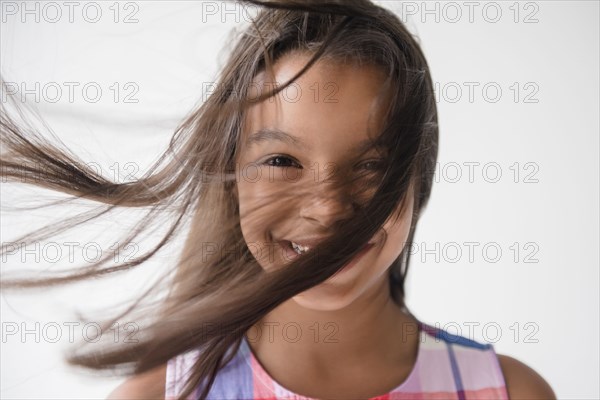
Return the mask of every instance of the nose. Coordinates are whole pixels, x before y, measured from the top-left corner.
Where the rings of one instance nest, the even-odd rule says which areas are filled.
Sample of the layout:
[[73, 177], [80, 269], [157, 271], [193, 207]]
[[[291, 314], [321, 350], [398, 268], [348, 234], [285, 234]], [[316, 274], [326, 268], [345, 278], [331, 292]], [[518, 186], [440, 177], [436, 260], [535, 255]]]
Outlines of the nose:
[[354, 210], [354, 206], [348, 201], [344, 201], [338, 194], [337, 196], [330, 193], [323, 193], [323, 191], [318, 191], [313, 195], [307, 196], [302, 205], [300, 211], [300, 217], [311, 221], [324, 227], [328, 227], [338, 220], [349, 217]]

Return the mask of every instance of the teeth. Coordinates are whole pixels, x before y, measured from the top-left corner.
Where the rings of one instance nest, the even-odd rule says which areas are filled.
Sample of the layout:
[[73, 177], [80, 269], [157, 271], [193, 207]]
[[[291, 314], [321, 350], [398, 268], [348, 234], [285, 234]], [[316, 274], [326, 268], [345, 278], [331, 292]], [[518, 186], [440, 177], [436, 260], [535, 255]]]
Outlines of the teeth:
[[302, 246], [293, 242], [290, 242], [294, 250], [299, 254], [301, 254], [309, 250], [309, 247], [307, 246]]

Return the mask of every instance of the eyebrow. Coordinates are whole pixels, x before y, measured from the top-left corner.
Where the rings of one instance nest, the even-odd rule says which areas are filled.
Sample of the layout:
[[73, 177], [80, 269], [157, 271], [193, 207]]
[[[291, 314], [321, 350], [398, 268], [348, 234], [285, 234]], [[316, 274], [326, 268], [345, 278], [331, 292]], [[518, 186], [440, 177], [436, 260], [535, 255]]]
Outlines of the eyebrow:
[[[311, 148], [299, 138], [277, 128], [262, 128], [248, 136], [245, 143], [247, 148], [249, 148], [258, 143], [268, 141], [278, 141], [283, 142], [304, 150], [308, 150]], [[355, 152], [359, 152], [367, 150], [372, 147], [377, 147], [381, 148], [384, 146], [378, 146], [369, 138], [358, 143], [353, 149]]]

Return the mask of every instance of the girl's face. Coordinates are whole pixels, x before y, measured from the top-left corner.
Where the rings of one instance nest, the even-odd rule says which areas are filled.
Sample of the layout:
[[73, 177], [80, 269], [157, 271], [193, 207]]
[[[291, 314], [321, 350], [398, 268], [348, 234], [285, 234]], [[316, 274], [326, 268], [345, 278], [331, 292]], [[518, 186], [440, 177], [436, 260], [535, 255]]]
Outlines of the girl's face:
[[[341, 170], [359, 173], [361, 168], [373, 168], [366, 161], [376, 161], [384, 156], [374, 148], [358, 157], [356, 150], [364, 141], [373, 139], [373, 132], [379, 132], [383, 120], [382, 107], [376, 102], [376, 96], [385, 78], [381, 70], [372, 66], [354, 66], [319, 60], [300, 79], [274, 97], [253, 105], [247, 112], [236, 166], [237, 180], [234, 192], [238, 199], [241, 229], [247, 245], [261, 266], [267, 271], [287, 264], [296, 256], [288, 242], [327, 235], [327, 230], [336, 219], [350, 217], [353, 210], [352, 205], [342, 203], [327, 183]], [[407, 197], [408, 204], [401, 218], [394, 225], [390, 217], [383, 228], [387, 233], [387, 239], [380, 230], [370, 241], [375, 244], [349, 268], [344, 268], [324, 282], [294, 297], [295, 302], [312, 309], [338, 309], [348, 304], [369, 289], [374, 290], [387, 281], [387, 269], [402, 251], [409, 233], [413, 209], [412, 185]], [[309, 59], [308, 54], [294, 53], [280, 59], [274, 66], [274, 80], [279, 86], [292, 77]], [[273, 78], [269, 79], [260, 73], [254, 80], [252, 87], [256, 96], [273, 88]]]

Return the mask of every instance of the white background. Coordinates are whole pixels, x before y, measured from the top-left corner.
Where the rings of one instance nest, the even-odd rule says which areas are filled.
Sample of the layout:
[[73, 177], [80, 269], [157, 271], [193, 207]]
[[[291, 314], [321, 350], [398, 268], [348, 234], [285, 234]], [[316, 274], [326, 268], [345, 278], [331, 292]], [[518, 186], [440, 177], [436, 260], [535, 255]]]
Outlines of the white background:
[[[595, 1], [475, 2], [471, 9], [465, 2], [384, 2], [379, 3], [396, 11], [420, 39], [438, 89], [440, 122], [439, 170], [429, 206], [422, 217], [415, 240], [421, 246], [413, 256], [408, 285], [408, 305], [422, 321], [474, 339], [493, 343], [497, 352], [513, 356], [535, 369], [549, 382], [560, 399], [599, 399], [599, 300], [598, 215], [599, 149], [599, 4]], [[62, 140], [87, 162], [96, 161], [107, 169], [117, 161], [121, 175], [127, 174], [126, 162], [139, 166], [138, 175], [163, 151], [177, 123], [202, 99], [203, 83], [213, 81], [231, 43], [231, 29], [247, 25], [244, 10], [214, 2], [165, 1], [77, 4], [69, 22], [69, 9], [62, 1], [49, 8], [45, 3], [27, 2], [31, 14], [22, 14], [23, 3], [2, 1], [1, 70], [4, 79], [34, 90], [38, 81], [40, 99], [27, 94], [27, 102], [36, 106]], [[34, 335], [7, 335], [9, 325], [36, 331], [35, 321], [43, 324], [68, 322], [73, 308], [107, 310], [110, 302], [131, 297], [161, 269], [160, 257], [135, 273], [91, 284], [21, 296], [3, 293], [1, 306], [2, 320], [1, 398], [104, 398], [121, 380], [102, 379], [66, 368], [61, 360], [61, 350], [67, 343], [68, 330], [63, 326], [61, 342], [51, 343]], [[23, 232], [72, 213], [71, 209], [2, 215], [2, 242], [10, 241]], [[45, 191], [2, 184], [2, 206], [17, 206]], [[99, 86], [103, 92], [97, 103], [83, 97], [81, 88], [88, 82]], [[86, 227], [85, 234], [94, 239], [106, 231], [97, 223]], [[79, 82], [71, 103], [64, 82]], [[10, 258], [10, 266], [36, 267], [31, 261], [19, 265], [19, 256]], [[64, 90], [58, 101], [51, 85], [54, 81]], [[55, 241], [82, 240], [82, 236], [69, 235]], [[134, 87], [136, 103], [124, 102]], [[116, 103], [111, 86], [116, 82], [120, 90]], [[466, 242], [475, 242], [472, 260]], [[103, 11], [97, 22], [93, 22], [98, 7]], [[503, 254], [494, 261], [498, 247]]]

